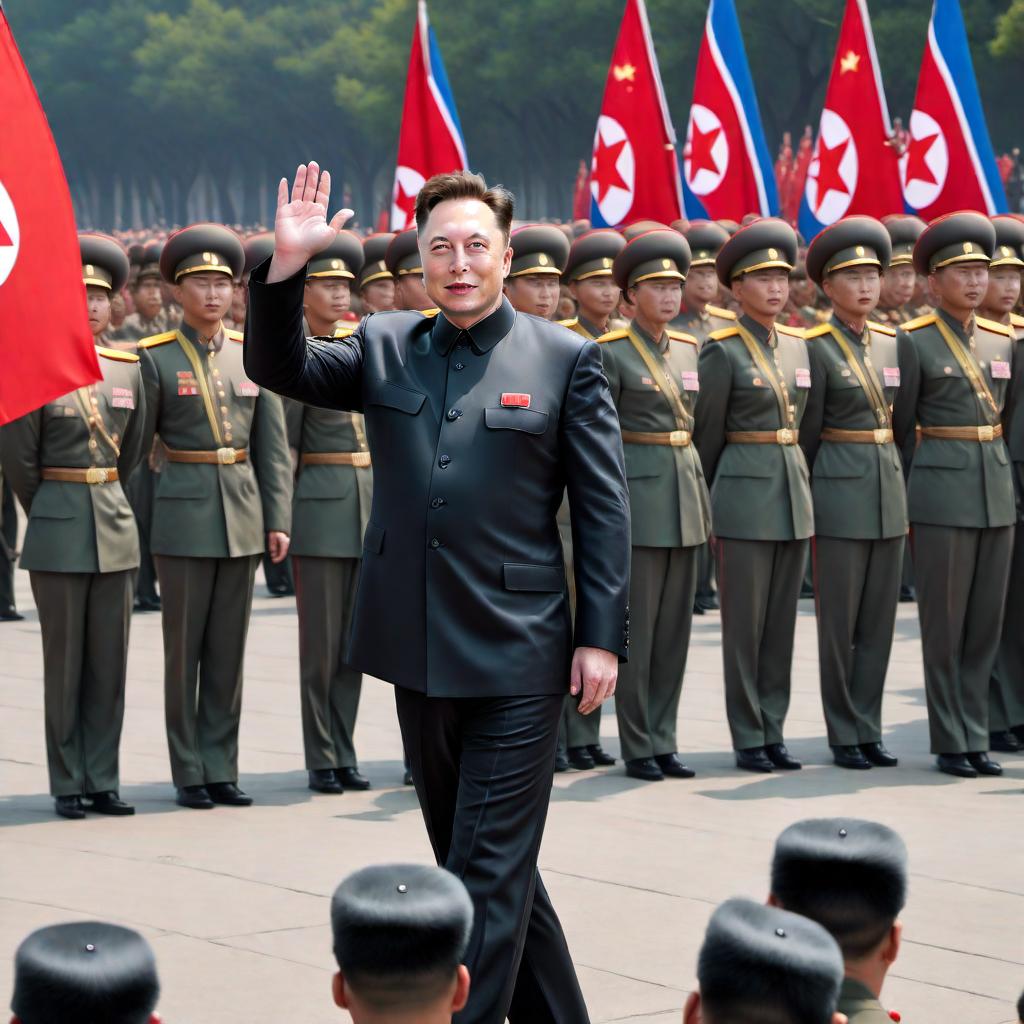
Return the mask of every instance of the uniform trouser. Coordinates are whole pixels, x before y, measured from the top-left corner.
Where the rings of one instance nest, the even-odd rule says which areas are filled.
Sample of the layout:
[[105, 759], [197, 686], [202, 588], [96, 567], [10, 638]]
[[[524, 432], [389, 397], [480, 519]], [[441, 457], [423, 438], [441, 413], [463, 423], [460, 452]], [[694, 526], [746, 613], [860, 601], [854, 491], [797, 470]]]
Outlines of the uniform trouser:
[[125, 492], [135, 516], [138, 529], [140, 552], [140, 563], [136, 584], [136, 598], [152, 600], [157, 597], [155, 567], [150, 549], [150, 545], [156, 477], [147, 459], [143, 460], [129, 476]]
[[165, 717], [173, 782], [177, 787], [238, 781], [238, 736], [241, 707], [245, 642], [250, 615], [258, 555], [222, 558], [155, 555], [155, 562], [161, 588], [165, 670]]
[[118, 751], [123, 719], [129, 631], [131, 617], [135, 569], [104, 573], [30, 572], [30, 581], [39, 616], [43, 647], [45, 730], [51, 795], [67, 796], [119, 791]]
[[719, 538], [717, 547], [726, 705], [727, 715], [734, 749], [745, 749], [783, 742], [783, 724], [789, 706], [792, 658], [799, 595], [807, 557], [808, 540], [770, 541]]
[[854, 539], [817, 536], [813, 542], [820, 682], [829, 745], [844, 746], [880, 742], [882, 738], [881, 718], [883, 689], [892, 646], [901, 579], [905, 537], [882, 539]]
[[622, 755], [627, 761], [677, 752], [676, 724], [690, 637], [700, 550], [698, 546], [665, 548], [632, 546], [629, 596], [631, 628], [629, 661], [621, 666], [615, 701]]
[[699, 547], [698, 575], [696, 591], [696, 598], [706, 600], [714, 597], [716, 592], [714, 583], [715, 565], [714, 553], [710, 540]]
[[513, 1024], [587, 1024], [589, 1019], [561, 926], [537, 871], [537, 861], [548, 808], [558, 726], [563, 700], [562, 695], [477, 698], [440, 698], [396, 686], [397, 712], [423, 816], [436, 860], [466, 884], [476, 915], [465, 962], [473, 979], [467, 1008], [455, 1017], [456, 1024], [503, 1024], [507, 1016]]
[[343, 656], [347, 646], [359, 576], [360, 560], [356, 558], [339, 558], [296, 556], [293, 561], [298, 619], [301, 705], [306, 770], [357, 767], [357, 760], [353, 740], [361, 689], [362, 674], [346, 663]]
[[0, 534], [0, 611], [15, 607], [14, 580], [15, 563], [14, 552], [17, 545], [18, 525], [16, 506], [14, 495], [7, 480], [3, 480], [0, 496], [0, 520], [2, 527]]
[[913, 550], [932, 753], [958, 754], [987, 751], [989, 743], [988, 708], [991, 674], [999, 646], [1012, 552], [1014, 526], [979, 529], [913, 524], [911, 536]]
[[1005, 615], [998, 653], [990, 684], [989, 703], [989, 728], [991, 732], [1001, 732], [1024, 725], [1024, 523], [1015, 527], [1015, 539], [1005, 606]]

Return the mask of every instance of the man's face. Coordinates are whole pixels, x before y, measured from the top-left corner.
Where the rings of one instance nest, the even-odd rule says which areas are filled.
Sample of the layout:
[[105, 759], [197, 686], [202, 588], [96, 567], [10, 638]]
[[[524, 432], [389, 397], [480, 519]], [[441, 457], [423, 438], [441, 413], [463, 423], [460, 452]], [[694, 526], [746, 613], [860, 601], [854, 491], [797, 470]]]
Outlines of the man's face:
[[370, 282], [361, 289], [360, 296], [366, 313], [395, 310], [395, 281], [391, 278], [381, 278]]
[[733, 295], [742, 307], [744, 312], [759, 319], [773, 319], [779, 315], [789, 298], [789, 275], [783, 268], [770, 268], [744, 274], [732, 282]]
[[517, 311], [549, 319], [556, 313], [560, 292], [559, 287], [559, 278], [557, 274], [524, 274], [506, 280], [505, 290], [510, 302]]
[[795, 303], [800, 306], [813, 305], [816, 298], [816, 291], [814, 283], [805, 276], [794, 275], [790, 279], [790, 292]]
[[138, 280], [133, 295], [133, 300], [135, 308], [143, 319], [151, 320], [159, 313], [163, 303], [159, 279], [148, 275]]
[[222, 320], [229, 310], [234, 290], [234, 282], [229, 275], [217, 272], [202, 271], [186, 275], [180, 279], [175, 288], [175, 299], [181, 305], [184, 316], [190, 323], [212, 325]]
[[311, 316], [319, 322], [333, 322], [339, 320], [350, 307], [351, 297], [349, 281], [343, 278], [329, 277], [308, 279], [305, 286], [304, 305]]
[[577, 303], [583, 316], [593, 322], [602, 322], [612, 314], [619, 300], [620, 291], [611, 276], [604, 275], [573, 282], [569, 286], [570, 293]]
[[979, 261], [972, 261], [948, 265], [940, 268], [929, 275], [930, 288], [941, 305], [952, 310], [973, 310], [981, 303], [987, 291], [989, 272], [987, 264]]
[[653, 279], [640, 282], [630, 289], [631, 297], [638, 313], [644, 321], [658, 325], [665, 325], [678, 315], [682, 296], [682, 284], [679, 280], [669, 279]]
[[881, 278], [878, 268], [866, 266], [846, 268], [831, 274], [826, 278], [823, 286], [825, 293], [839, 314], [851, 318], [867, 317], [878, 304], [881, 287]]
[[710, 302], [717, 296], [719, 284], [716, 271], [714, 266], [700, 265], [689, 269], [684, 286], [684, 299], [688, 307], [693, 306], [699, 308]]
[[1022, 274], [1019, 268], [1008, 266], [990, 269], [989, 274], [988, 287], [982, 305], [988, 310], [1004, 315], [1012, 311], [1020, 299], [1022, 283]]
[[107, 327], [110, 321], [111, 307], [109, 290], [98, 286], [90, 285], [86, 287], [87, 295], [87, 313], [90, 330], [94, 337], [100, 335]]
[[507, 238], [498, 226], [493, 211], [482, 201], [474, 199], [457, 199], [439, 203], [433, 208], [419, 236], [419, 244], [424, 270], [424, 285], [431, 304], [440, 308], [448, 318], [462, 326], [469, 326], [490, 313], [500, 304], [502, 286], [510, 268], [512, 253]]
[[901, 264], [887, 268], [883, 276], [880, 299], [888, 309], [908, 304], [913, 299], [917, 276], [912, 264]]
[[423, 310], [431, 308], [432, 304], [424, 285], [424, 280], [422, 274], [406, 274], [396, 278], [395, 303], [397, 308], [409, 310]]

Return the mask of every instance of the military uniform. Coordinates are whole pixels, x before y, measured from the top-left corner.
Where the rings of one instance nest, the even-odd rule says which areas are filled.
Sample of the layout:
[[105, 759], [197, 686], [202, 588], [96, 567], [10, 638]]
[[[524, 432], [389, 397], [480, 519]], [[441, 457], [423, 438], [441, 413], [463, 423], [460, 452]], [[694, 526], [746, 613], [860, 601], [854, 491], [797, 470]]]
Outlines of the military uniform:
[[[801, 331], [778, 325], [769, 329], [744, 314], [734, 326], [713, 334], [699, 356], [700, 400], [696, 408], [695, 440], [711, 491], [713, 533], [717, 541], [727, 713], [738, 765], [760, 771], [800, 767], [783, 746], [783, 726], [789, 702], [791, 664], [800, 585], [814, 524], [808, 470], [796, 440], [811, 384], [809, 353]], [[719, 251], [716, 266], [723, 285], [744, 273], [771, 268], [791, 269], [796, 256], [796, 236], [788, 225], [776, 219], [764, 219], [738, 231]]]
[[[932, 752], [939, 755], [939, 769], [955, 775], [998, 774], [1001, 769], [987, 758], [989, 681], [999, 642], [1017, 512], [1011, 471], [1002, 425], [1015, 358], [1010, 328], [972, 317], [966, 325], [942, 310], [903, 325], [912, 340], [911, 359], [897, 398], [894, 414], [896, 437], [911, 464], [908, 493]], [[921, 236], [915, 247], [915, 268], [922, 274], [959, 262], [988, 262], [995, 240], [991, 223], [979, 214], [965, 213], [938, 218]], [[915, 423], [921, 440], [915, 451]]]
[[[630, 498], [631, 542], [630, 600], [633, 643], [629, 662], [621, 668], [616, 691], [616, 708], [621, 746], [629, 775], [655, 780], [667, 772], [684, 777], [694, 774], [677, 760], [676, 722], [688, 651], [700, 548], [710, 531], [710, 500], [697, 452], [691, 441], [698, 388], [698, 344], [692, 336], [668, 330], [654, 339], [634, 320], [627, 330], [611, 332], [600, 339], [603, 364], [621, 425]], [[658, 230], [637, 236], [615, 257], [614, 276], [623, 292], [647, 280], [683, 280], [691, 256], [685, 239], [674, 231]]]
[[[92, 797], [94, 811], [128, 814], [133, 809], [119, 800], [118, 750], [123, 718], [129, 630], [135, 572], [140, 561], [137, 528], [120, 481], [125, 480], [143, 455], [145, 401], [138, 356], [102, 347], [97, 349], [102, 378], [6, 425], [1, 433], [4, 472], [29, 516], [20, 566], [28, 571], [39, 616], [44, 658], [44, 706], [50, 791], [57, 799], [57, 812], [74, 819], [84, 816], [80, 798]], [[129, 261], [118, 243], [104, 235], [81, 235], [80, 244], [85, 285], [115, 292], [124, 285]]]
[[[829, 743], [839, 766], [859, 769], [896, 764], [882, 746], [882, 694], [892, 644], [908, 520], [902, 462], [894, 441], [891, 408], [899, 387], [908, 340], [892, 328], [870, 321], [858, 332], [834, 313], [830, 322], [807, 332], [812, 384], [799, 439], [811, 472], [815, 523], [814, 557], [820, 684]], [[860, 266], [884, 269], [890, 254], [889, 236], [880, 223], [869, 217], [849, 217], [817, 234], [807, 254], [808, 275], [818, 284], [833, 273]]]
[[[250, 382], [242, 366], [242, 335], [223, 329], [205, 346], [194, 329], [183, 322], [177, 330], [140, 342], [149, 427], [158, 431], [168, 450], [168, 462], [157, 487], [152, 543], [162, 593], [165, 666], [165, 711], [173, 782], [179, 789], [179, 801], [187, 802], [185, 787], [236, 783], [244, 651], [256, 568], [268, 531], [288, 532], [290, 525], [291, 469], [280, 399]], [[231, 231], [216, 225], [197, 225], [172, 234], [164, 248], [160, 266], [166, 281], [177, 281], [192, 272], [241, 273], [243, 247]], [[196, 789], [193, 805], [208, 806], [209, 798]], [[257, 438], [255, 475], [249, 451], [250, 439]]]

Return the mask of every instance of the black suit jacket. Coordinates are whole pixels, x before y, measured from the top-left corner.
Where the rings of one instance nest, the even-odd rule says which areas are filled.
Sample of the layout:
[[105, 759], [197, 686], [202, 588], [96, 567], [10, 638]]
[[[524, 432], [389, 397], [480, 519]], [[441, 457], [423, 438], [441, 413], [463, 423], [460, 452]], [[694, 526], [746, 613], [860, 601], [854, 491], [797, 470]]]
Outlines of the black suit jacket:
[[[565, 693], [573, 646], [594, 646], [625, 656], [628, 643], [629, 512], [620, 432], [597, 345], [558, 325], [515, 312], [508, 302], [465, 333], [444, 318], [403, 311], [371, 314], [349, 338], [324, 342], [305, 339], [302, 323], [303, 272], [276, 284], [266, 284], [267, 263], [251, 274], [244, 363], [252, 380], [282, 395], [316, 406], [363, 411], [374, 470], [373, 503], [366, 533], [349, 660], [357, 668], [398, 685], [437, 696], [458, 697]], [[566, 487], [572, 514], [578, 604], [573, 637], [556, 515]]]

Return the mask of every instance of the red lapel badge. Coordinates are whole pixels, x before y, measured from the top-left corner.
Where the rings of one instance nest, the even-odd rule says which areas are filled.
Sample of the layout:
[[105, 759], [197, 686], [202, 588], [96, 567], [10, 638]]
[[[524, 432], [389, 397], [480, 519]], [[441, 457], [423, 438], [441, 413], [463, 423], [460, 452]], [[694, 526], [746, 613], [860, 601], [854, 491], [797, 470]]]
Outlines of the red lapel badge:
[[501, 406], [515, 408], [529, 408], [531, 403], [531, 395], [524, 393], [502, 393], [501, 398]]

